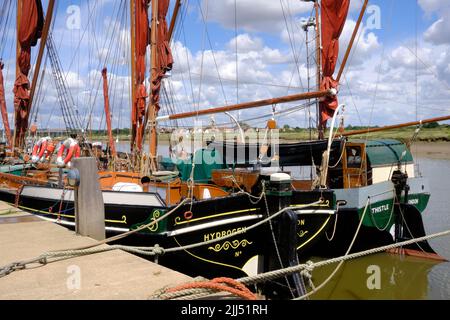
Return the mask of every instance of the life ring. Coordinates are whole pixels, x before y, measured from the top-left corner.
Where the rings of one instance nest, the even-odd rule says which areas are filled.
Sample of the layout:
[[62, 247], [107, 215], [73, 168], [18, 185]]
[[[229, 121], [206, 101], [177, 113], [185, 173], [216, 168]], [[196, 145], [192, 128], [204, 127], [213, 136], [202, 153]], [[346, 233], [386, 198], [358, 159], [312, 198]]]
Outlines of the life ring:
[[32, 155], [32, 163], [36, 163], [45, 159], [44, 155], [47, 150], [49, 144], [51, 144], [52, 140], [50, 137], [46, 137], [39, 139], [36, 143], [33, 148]]
[[[60, 147], [57, 156], [57, 160], [56, 162], [58, 167], [62, 168], [66, 166], [67, 164], [70, 168], [70, 162], [72, 158], [76, 158], [80, 157], [81, 151], [81, 149], [78, 143], [75, 139], [71, 138], [65, 140]], [[63, 159], [63, 155], [67, 149], [67, 153], [65, 157]]]

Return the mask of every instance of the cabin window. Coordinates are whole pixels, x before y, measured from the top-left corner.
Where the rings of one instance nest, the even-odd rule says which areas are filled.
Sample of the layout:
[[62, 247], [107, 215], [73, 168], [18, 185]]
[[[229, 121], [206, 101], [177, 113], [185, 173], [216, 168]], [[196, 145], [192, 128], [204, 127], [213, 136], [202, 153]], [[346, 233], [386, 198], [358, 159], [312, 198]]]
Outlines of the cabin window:
[[346, 151], [347, 151], [347, 167], [350, 168], [361, 168], [362, 157], [361, 154], [361, 147], [357, 146], [351, 146], [353, 147], [348, 147]]

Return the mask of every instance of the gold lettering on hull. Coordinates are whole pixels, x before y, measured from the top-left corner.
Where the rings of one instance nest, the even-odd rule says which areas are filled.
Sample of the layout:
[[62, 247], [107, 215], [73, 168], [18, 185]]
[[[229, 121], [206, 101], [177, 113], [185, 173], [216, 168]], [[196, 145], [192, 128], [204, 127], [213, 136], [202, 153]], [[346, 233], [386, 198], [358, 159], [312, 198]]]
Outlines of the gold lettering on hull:
[[236, 229], [231, 229], [223, 231], [211, 233], [204, 234], [203, 236], [203, 240], [204, 242], [209, 241], [215, 239], [223, 238], [227, 236], [229, 236], [236, 233], [245, 233], [245, 229], [247, 228], [234, 228]]

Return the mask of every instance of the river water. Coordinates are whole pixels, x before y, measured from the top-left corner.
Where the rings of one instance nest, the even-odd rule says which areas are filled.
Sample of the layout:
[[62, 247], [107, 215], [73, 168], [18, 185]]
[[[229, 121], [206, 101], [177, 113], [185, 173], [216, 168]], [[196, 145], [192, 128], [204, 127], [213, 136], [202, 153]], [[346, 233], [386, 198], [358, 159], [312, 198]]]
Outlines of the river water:
[[[383, 253], [344, 263], [334, 278], [325, 287], [312, 297], [312, 299], [429, 299], [450, 300], [450, 262], [438, 262], [419, 258]], [[430, 202], [423, 216], [426, 233], [430, 234], [450, 229], [450, 160], [440, 160], [420, 158], [415, 160], [419, 165], [419, 169], [423, 176], [429, 179], [431, 194]], [[450, 261], [450, 237], [430, 240], [430, 244], [437, 253]], [[316, 270], [313, 274], [313, 278], [316, 285], [321, 283], [333, 272], [337, 264]], [[380, 274], [379, 281], [372, 276]]]
[[[344, 263], [334, 278], [322, 289], [310, 298], [314, 299], [445, 299], [450, 300], [450, 262], [438, 262], [420, 258], [383, 253]], [[429, 180], [431, 192], [430, 202], [423, 216], [426, 232], [428, 234], [450, 230], [450, 160], [441, 160], [426, 158], [417, 158], [416, 162], [422, 175]], [[450, 261], [450, 237], [431, 239], [430, 244], [437, 253]], [[322, 283], [335, 270], [336, 264], [313, 271], [313, 280], [316, 286]], [[168, 155], [168, 147], [163, 145], [159, 150], [162, 155]], [[128, 145], [122, 143], [118, 149], [126, 150]], [[380, 275], [379, 279], [372, 278], [376, 273]]]

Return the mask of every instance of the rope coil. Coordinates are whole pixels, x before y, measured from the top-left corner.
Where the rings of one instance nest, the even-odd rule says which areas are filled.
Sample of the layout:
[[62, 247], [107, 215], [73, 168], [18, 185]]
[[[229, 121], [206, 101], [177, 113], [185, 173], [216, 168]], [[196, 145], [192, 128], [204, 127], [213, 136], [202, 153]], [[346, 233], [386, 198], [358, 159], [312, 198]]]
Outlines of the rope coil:
[[208, 290], [208, 294], [223, 292], [227, 292], [237, 297], [247, 300], [257, 300], [256, 295], [252, 292], [243, 284], [231, 278], [222, 277], [210, 280], [196, 281], [188, 283], [172, 288], [166, 289], [165, 292], [159, 294], [157, 298], [164, 300], [174, 299], [177, 300], [192, 299], [191, 295], [200, 291], [196, 289], [203, 289]]

